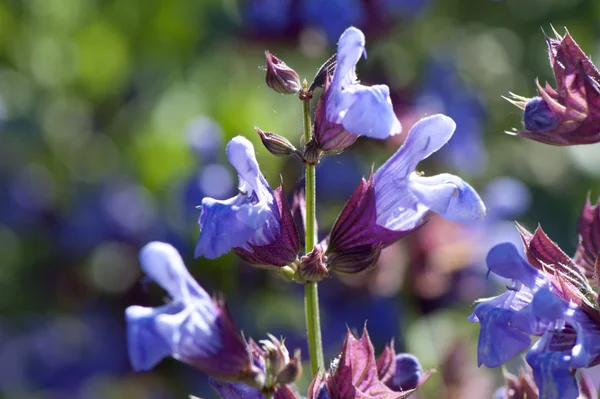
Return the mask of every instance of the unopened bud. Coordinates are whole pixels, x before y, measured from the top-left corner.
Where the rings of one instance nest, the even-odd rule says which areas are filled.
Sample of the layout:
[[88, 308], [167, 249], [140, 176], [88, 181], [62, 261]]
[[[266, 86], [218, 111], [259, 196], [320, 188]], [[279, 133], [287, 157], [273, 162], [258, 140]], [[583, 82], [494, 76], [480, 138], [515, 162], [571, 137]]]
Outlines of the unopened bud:
[[267, 85], [277, 92], [285, 94], [293, 94], [299, 92], [301, 88], [301, 83], [298, 74], [284, 62], [273, 55], [269, 51], [265, 51], [266, 61], [266, 81]]
[[317, 245], [311, 252], [302, 257], [295, 277], [296, 281], [303, 283], [320, 281], [329, 274], [325, 261], [325, 256], [321, 245]]
[[300, 378], [303, 370], [300, 355], [300, 350], [296, 349], [294, 353], [294, 357], [283, 367], [277, 376], [276, 381], [281, 384], [289, 384], [294, 382]]
[[300, 153], [294, 146], [291, 142], [284, 137], [271, 132], [266, 132], [257, 127], [255, 127], [256, 130], [261, 139], [262, 142], [266, 149], [272, 154], [281, 157], [292, 155], [296, 155], [300, 157]]

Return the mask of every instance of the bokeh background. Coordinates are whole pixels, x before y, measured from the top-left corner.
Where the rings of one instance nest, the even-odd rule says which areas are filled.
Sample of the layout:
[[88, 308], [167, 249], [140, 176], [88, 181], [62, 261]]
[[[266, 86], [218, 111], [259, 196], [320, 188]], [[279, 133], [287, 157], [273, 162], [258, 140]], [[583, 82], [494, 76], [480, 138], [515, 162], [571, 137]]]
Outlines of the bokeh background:
[[[254, 141], [263, 172], [274, 187], [282, 175], [289, 195], [302, 186], [302, 168], [295, 159], [277, 159], [262, 148], [252, 127], [277, 132], [299, 145], [301, 133], [301, 103], [294, 97], [274, 93], [264, 83], [264, 49], [268, 49], [310, 81], [319, 65], [333, 53], [338, 35], [352, 24], [366, 33], [368, 58], [357, 65], [362, 83], [387, 83], [405, 131], [419, 118], [439, 111], [452, 116], [459, 126], [454, 137], [445, 148], [419, 167], [429, 174], [445, 171], [461, 175], [483, 193], [490, 215], [483, 222], [466, 226], [438, 220], [384, 251], [376, 270], [350, 278], [331, 277], [320, 284], [324, 346], [328, 360], [338, 354], [346, 327], [359, 331], [366, 319], [377, 352], [394, 336], [396, 349], [416, 353], [425, 367], [439, 370], [419, 392], [421, 398], [486, 398], [501, 384], [500, 372], [476, 368], [477, 326], [465, 321], [476, 298], [501, 292], [502, 282], [486, 279], [483, 257], [493, 243], [517, 239], [513, 219], [532, 229], [538, 223], [570, 254], [577, 244], [576, 218], [588, 192], [595, 198], [600, 194], [600, 146], [556, 148], [506, 135], [502, 132], [520, 126], [520, 111], [500, 97], [510, 91], [533, 97], [535, 78], [552, 81], [542, 29], [551, 33], [551, 24], [562, 34], [564, 25], [593, 60], [600, 51], [600, 2], [589, 0], [41, 0], [0, 0], [0, 397], [25, 399], [102, 398], [110, 399], [216, 397], [203, 374], [169, 359], [150, 373], [134, 374], [128, 364], [123, 313], [128, 304], [160, 305], [166, 294], [140, 275], [137, 250], [151, 239], [171, 242], [181, 251], [192, 273], [208, 291], [224, 293], [238, 326], [248, 335], [260, 340], [266, 332], [286, 336], [289, 350], [299, 346], [306, 355], [302, 287], [284, 282], [276, 273], [249, 267], [230, 254], [213, 261], [193, 258], [199, 211], [195, 208], [205, 196], [227, 198], [237, 190], [237, 177], [226, 161], [224, 146], [231, 137], [242, 134]], [[401, 137], [379, 142], [362, 138], [340, 156], [325, 158], [317, 172], [318, 217], [323, 238], [349, 195], [372, 165], [378, 166], [403, 142]], [[522, 361], [518, 358], [508, 368], [515, 371]]]

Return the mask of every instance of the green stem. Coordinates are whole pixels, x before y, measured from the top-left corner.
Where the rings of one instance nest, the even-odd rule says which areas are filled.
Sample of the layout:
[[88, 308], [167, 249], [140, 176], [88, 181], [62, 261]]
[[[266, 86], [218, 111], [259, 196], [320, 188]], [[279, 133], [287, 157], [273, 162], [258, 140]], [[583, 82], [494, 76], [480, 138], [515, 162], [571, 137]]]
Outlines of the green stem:
[[[319, 310], [318, 287], [316, 282], [310, 282], [305, 284], [305, 312], [312, 374], [314, 375], [320, 370], [324, 370], [324, 361], [321, 334]], [[311, 252], [315, 246], [316, 236], [315, 222], [316, 216], [316, 212], [315, 165], [311, 165], [307, 163], [306, 168], [305, 186], [306, 212], [305, 228], [306, 234], [305, 240], [306, 244], [306, 253]], [[309, 105], [309, 98], [302, 99], [303, 107], [304, 135], [305, 142], [308, 143], [311, 137], [311, 121]]]

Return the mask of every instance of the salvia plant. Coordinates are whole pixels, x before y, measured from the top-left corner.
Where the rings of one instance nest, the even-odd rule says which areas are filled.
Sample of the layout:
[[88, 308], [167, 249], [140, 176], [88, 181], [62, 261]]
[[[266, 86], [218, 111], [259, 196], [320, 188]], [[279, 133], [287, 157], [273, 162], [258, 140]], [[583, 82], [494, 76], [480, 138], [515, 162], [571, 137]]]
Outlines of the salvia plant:
[[[303, 112], [303, 134], [300, 149], [281, 135], [255, 128], [263, 144], [272, 155], [295, 158], [305, 167], [305, 189], [290, 205], [281, 185], [273, 190], [261, 172], [250, 140], [238, 135], [226, 145], [227, 158], [239, 176], [238, 194], [228, 199], [202, 198], [198, 223], [201, 228], [194, 256], [213, 259], [232, 251], [249, 264], [278, 271], [285, 280], [304, 285], [310, 369], [303, 371], [301, 351], [287, 349], [284, 339], [268, 334], [257, 338], [243, 336], [230, 315], [223, 299], [212, 297], [191, 277], [178, 251], [168, 243], [150, 242], [140, 252], [140, 265], [147, 276], [166, 290], [171, 300], [156, 308], [130, 306], [126, 311], [130, 362], [136, 371], [150, 370], [168, 356], [207, 373], [213, 386], [223, 398], [295, 398], [326, 399], [406, 397], [426, 381], [433, 371], [424, 371], [415, 355], [395, 352], [393, 342], [375, 351], [365, 327], [360, 338], [348, 330], [337, 357], [324, 362], [319, 315], [318, 283], [332, 274], [353, 275], [375, 267], [382, 249], [410, 234], [436, 216], [457, 222], [472, 222], [484, 218], [486, 209], [477, 192], [460, 177], [446, 173], [427, 177], [417, 170], [418, 164], [449, 142], [457, 125], [444, 114], [426, 116], [411, 127], [401, 147], [381, 167], [366, 174], [346, 203], [326, 238], [319, 242], [316, 227], [315, 167], [324, 156], [335, 156], [363, 136], [381, 140], [402, 133], [386, 85], [364, 86], [358, 81], [354, 67], [366, 52], [363, 32], [351, 27], [340, 36], [336, 53], [321, 66], [310, 84], [279, 58], [266, 51], [266, 84], [278, 93], [297, 95]], [[578, 223], [579, 247], [571, 258], [538, 227], [533, 233], [517, 225], [525, 249], [526, 259], [511, 242], [493, 247], [485, 259], [490, 272], [512, 281], [503, 295], [479, 300], [468, 320], [479, 323], [478, 364], [496, 368], [527, 349], [525, 366], [518, 377], [505, 373], [506, 384], [495, 393], [498, 398], [597, 398], [595, 387], [585, 375], [576, 376], [574, 372], [600, 363], [600, 307], [599, 302], [600, 204], [592, 205], [588, 198]], [[514, 134], [556, 146], [600, 142], [600, 74], [568, 33], [547, 39], [550, 61], [556, 80], [556, 89], [538, 84], [539, 97], [529, 99], [512, 94], [510, 100], [524, 111], [524, 129]], [[304, 371], [313, 378], [307, 392], [300, 392], [294, 384]], [[320, 91], [316, 106], [310, 100]], [[531, 336], [540, 337], [532, 346]]]

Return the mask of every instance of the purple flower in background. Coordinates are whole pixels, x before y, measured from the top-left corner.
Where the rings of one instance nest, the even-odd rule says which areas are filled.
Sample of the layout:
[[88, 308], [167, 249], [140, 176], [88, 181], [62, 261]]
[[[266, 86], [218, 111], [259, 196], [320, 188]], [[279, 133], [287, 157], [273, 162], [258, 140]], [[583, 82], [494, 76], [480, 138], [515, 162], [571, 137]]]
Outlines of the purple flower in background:
[[363, 180], [343, 209], [331, 232], [327, 253], [329, 265], [336, 271], [346, 273], [354, 273], [373, 265], [378, 258], [380, 249], [407, 235], [424, 223], [428, 212], [432, 211], [451, 221], [468, 222], [480, 219], [485, 215], [485, 206], [479, 196], [473, 188], [459, 177], [449, 174], [443, 174], [427, 177], [416, 172], [417, 164], [442, 147], [451, 137], [456, 126], [453, 120], [443, 115], [435, 115], [423, 119], [413, 126], [402, 146], [367, 182]]
[[350, 133], [379, 139], [383, 139], [401, 132], [401, 125], [394, 112], [389, 94], [389, 88], [385, 85], [365, 86], [358, 83], [355, 68], [362, 54], [366, 56], [364, 35], [358, 28], [350, 27], [341, 36], [338, 43], [337, 58], [337, 65], [329, 89], [326, 105], [326, 119], [332, 123], [339, 124]]
[[237, 136], [228, 143], [226, 150], [228, 159], [238, 173], [239, 179], [239, 194], [227, 200], [218, 200], [211, 198], [204, 198], [201, 205], [202, 211], [198, 222], [201, 230], [195, 253], [195, 257], [203, 256], [212, 259], [216, 258], [237, 247], [252, 251], [250, 245], [263, 246], [272, 243], [280, 234], [281, 217], [273, 191], [260, 171], [252, 143], [244, 137]]
[[366, 11], [362, 0], [330, 0], [326, 1], [316, 0], [301, 0], [299, 7], [300, 15], [307, 26], [315, 26], [324, 31], [329, 42], [333, 43], [338, 36], [349, 26], [357, 25], [362, 26], [365, 19]]
[[254, 382], [262, 377], [261, 371], [254, 366], [246, 345], [235, 327], [225, 306], [213, 300], [188, 272], [177, 250], [169, 244], [158, 242], [151, 242], [140, 251], [140, 263], [145, 273], [164, 288], [170, 294], [171, 302], [158, 308], [131, 306], [127, 308], [126, 313], [129, 355], [133, 369], [137, 371], [148, 371], [164, 358], [169, 356], [193, 366], [211, 375], [224, 380]]
[[468, 90], [457, 70], [455, 61], [452, 57], [448, 56], [430, 64], [425, 75], [423, 88], [416, 102], [417, 109], [432, 113], [444, 113], [453, 119], [457, 125], [456, 131], [447, 145], [440, 152], [441, 159], [459, 172], [471, 175], [480, 175], [485, 171], [487, 164], [487, 153], [483, 141], [485, 111], [480, 99], [475, 92]]

